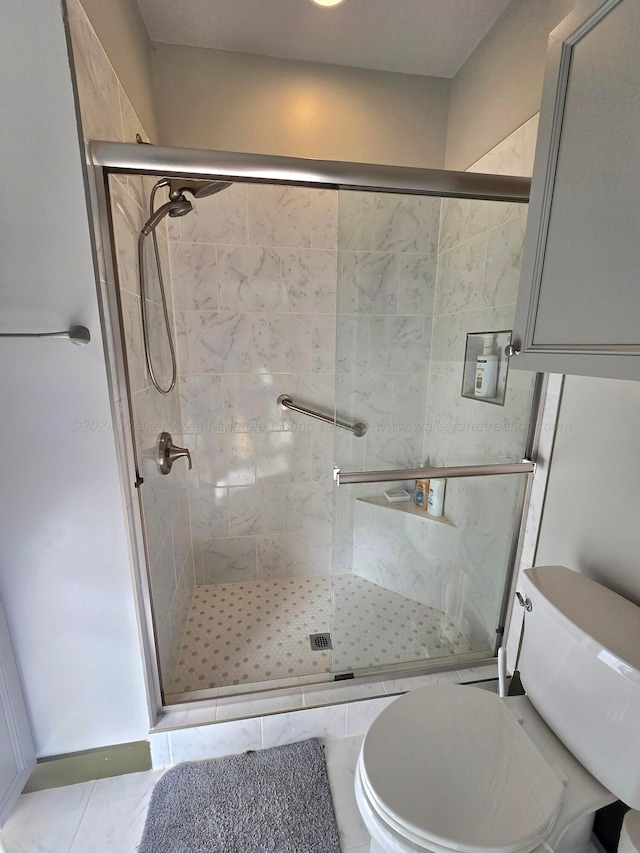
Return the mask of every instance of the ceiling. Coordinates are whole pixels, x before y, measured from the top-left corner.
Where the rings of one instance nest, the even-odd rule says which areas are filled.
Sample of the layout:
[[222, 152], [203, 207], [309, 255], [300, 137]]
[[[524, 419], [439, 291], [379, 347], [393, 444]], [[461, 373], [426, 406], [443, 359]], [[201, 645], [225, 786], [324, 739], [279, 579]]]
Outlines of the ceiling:
[[345, 0], [339, 7], [322, 8], [307, 0], [137, 0], [152, 41], [381, 70], [444, 77], [453, 77], [511, 0]]

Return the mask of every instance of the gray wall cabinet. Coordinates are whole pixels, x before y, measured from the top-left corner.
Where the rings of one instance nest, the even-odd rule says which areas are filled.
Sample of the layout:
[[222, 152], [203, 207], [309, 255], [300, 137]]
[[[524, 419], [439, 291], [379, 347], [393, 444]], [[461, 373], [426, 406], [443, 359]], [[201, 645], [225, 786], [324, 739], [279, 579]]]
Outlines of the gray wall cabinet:
[[585, 0], [551, 33], [513, 340], [521, 354], [511, 356], [511, 368], [640, 380], [640, 0]]

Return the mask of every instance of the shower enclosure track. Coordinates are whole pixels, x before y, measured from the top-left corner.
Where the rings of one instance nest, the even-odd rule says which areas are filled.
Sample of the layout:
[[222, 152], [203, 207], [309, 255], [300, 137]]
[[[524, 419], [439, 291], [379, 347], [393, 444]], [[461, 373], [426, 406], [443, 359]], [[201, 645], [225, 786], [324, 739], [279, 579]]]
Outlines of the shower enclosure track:
[[[111, 385], [115, 399], [127, 400], [126, 357], [118, 330], [122, 321], [116, 287], [115, 256], [109, 222], [109, 174], [129, 174], [219, 180], [420, 195], [426, 196], [529, 203], [530, 178], [444, 170], [320, 160], [99, 141], [89, 143], [89, 158], [95, 194], [94, 223], [98, 244], [106, 248], [103, 257], [107, 277], [100, 283], [101, 308]], [[150, 592], [146, 570], [146, 555], [143, 543], [138, 490], [137, 461], [130, 421], [115, 406], [114, 413], [118, 446], [130, 500], [127, 505], [131, 527], [136, 576], [141, 592], [140, 618], [143, 626], [145, 667], [150, 726], [154, 728], [170, 709], [163, 697], [156, 651]], [[526, 461], [515, 465], [472, 466], [462, 469], [414, 469], [380, 472], [345, 472], [337, 477], [338, 482], [374, 482], [366, 477], [378, 476], [380, 482], [423, 476], [489, 476], [493, 474], [533, 473], [535, 464]], [[519, 540], [514, 540], [510, 562], [512, 577], [519, 550]], [[518, 504], [521, 515], [532, 478], [527, 477], [527, 489], [522, 489]], [[505, 589], [502, 624], [508, 611], [509, 589]], [[535, 447], [533, 429], [527, 444], [527, 456]], [[191, 704], [173, 706], [183, 711], [192, 708]], [[436, 665], [435, 670], [449, 668]]]
[[534, 473], [536, 469], [536, 463], [525, 458], [521, 463], [507, 463], [466, 466], [433, 467], [355, 472], [343, 472], [338, 468], [334, 468], [334, 478], [338, 485], [391, 482], [405, 480], [441, 478], [448, 479]]

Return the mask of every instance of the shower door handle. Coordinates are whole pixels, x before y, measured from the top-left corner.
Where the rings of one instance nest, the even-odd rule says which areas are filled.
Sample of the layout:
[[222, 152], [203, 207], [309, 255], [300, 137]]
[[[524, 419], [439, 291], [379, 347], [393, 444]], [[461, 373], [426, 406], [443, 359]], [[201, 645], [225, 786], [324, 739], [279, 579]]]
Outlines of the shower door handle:
[[167, 432], [163, 432], [158, 436], [157, 449], [157, 455], [156, 459], [160, 473], [165, 475], [170, 473], [173, 463], [178, 459], [184, 457], [188, 458], [188, 466], [190, 471], [192, 468], [192, 461], [189, 449], [180, 447], [174, 445], [171, 434]]

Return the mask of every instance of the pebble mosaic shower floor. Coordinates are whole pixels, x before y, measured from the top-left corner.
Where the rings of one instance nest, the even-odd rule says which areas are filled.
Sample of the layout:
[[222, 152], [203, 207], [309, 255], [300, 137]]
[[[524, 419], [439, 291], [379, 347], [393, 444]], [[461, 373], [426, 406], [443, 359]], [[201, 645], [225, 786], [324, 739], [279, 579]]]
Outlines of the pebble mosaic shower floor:
[[[179, 659], [166, 687], [166, 693], [170, 694], [293, 678], [343, 672], [470, 652], [473, 648], [451, 620], [439, 610], [414, 601], [354, 575], [335, 575], [195, 586]], [[329, 632], [332, 640], [332, 651], [313, 651], [310, 646], [309, 634]], [[334, 601], [332, 619], [332, 584]]]

